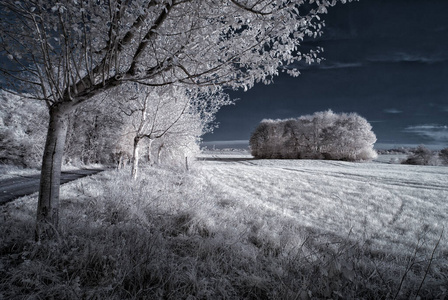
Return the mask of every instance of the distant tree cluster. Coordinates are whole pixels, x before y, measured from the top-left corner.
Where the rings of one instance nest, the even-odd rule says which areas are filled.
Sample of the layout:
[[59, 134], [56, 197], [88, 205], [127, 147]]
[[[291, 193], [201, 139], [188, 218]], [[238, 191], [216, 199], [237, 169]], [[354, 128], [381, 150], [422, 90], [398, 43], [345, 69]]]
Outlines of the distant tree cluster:
[[439, 154], [439, 157], [442, 162], [443, 165], [448, 165], [448, 147], [443, 149], [442, 149]]
[[417, 165], [430, 165], [434, 166], [441, 165], [448, 165], [448, 148], [445, 148], [439, 151], [434, 151], [428, 148], [423, 145], [420, 145], [416, 148], [409, 151], [412, 152], [408, 155], [406, 159], [402, 161], [402, 164]]
[[302, 116], [296, 119], [276, 120], [263, 120], [254, 131], [250, 139], [251, 152], [254, 157], [259, 158], [269, 158], [273, 159], [277, 158], [298, 159], [322, 159], [356, 161], [374, 159], [377, 155], [373, 148], [376, 138], [371, 126], [364, 118], [355, 113], [342, 113], [338, 114], [329, 110], [324, 112], [317, 112], [311, 115]]

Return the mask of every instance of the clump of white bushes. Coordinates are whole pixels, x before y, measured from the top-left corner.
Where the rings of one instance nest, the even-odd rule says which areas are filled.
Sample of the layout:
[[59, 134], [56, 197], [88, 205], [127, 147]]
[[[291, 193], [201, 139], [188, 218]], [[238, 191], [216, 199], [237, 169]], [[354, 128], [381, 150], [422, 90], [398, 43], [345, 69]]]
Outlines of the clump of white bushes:
[[369, 160], [377, 157], [377, 153], [373, 150], [373, 146], [376, 141], [376, 137], [372, 130], [371, 125], [362, 117], [355, 113], [342, 113], [338, 114], [330, 110], [323, 112], [317, 112], [312, 115], [302, 116], [296, 119], [276, 120], [265, 119], [258, 126], [253, 133], [249, 141], [252, 155], [257, 158], [320, 159], [343, 160], [354, 161]]

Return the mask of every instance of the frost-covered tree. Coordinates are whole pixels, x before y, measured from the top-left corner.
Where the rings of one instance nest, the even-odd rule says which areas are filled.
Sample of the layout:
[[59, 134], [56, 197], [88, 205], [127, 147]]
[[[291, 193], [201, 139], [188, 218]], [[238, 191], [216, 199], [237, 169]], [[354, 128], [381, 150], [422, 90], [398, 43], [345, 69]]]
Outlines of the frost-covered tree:
[[288, 119], [284, 120], [283, 129], [283, 133], [282, 137], [284, 140], [284, 146], [282, 150], [282, 157], [293, 158], [300, 158], [300, 153], [299, 149], [303, 144], [303, 139], [304, 135], [302, 131], [298, 121], [294, 119]]
[[37, 214], [37, 237], [50, 233], [58, 226], [60, 172], [70, 113], [81, 104], [89, 101], [99, 94], [131, 81], [156, 86], [178, 83], [217, 86], [228, 86], [234, 88], [251, 88], [256, 81], [268, 83], [282, 69], [293, 75], [300, 74], [294, 64], [298, 60], [305, 59], [310, 62], [317, 58], [318, 48], [306, 54], [300, 51], [299, 46], [305, 36], [315, 37], [320, 35], [323, 23], [318, 14], [326, 13], [328, 7], [335, 4], [338, 0], [223, 0], [158, 0], [0, 0], [0, 53], [10, 60], [0, 68], [9, 86], [2, 87], [19, 92], [28, 91], [35, 98], [46, 102], [50, 116], [46, 143], [43, 158]]
[[284, 141], [283, 132], [284, 132], [282, 120], [276, 120], [266, 119], [261, 121], [259, 125], [255, 130], [251, 136], [249, 143], [251, 147], [251, 152], [254, 157], [261, 158], [283, 158]]
[[40, 167], [45, 141], [45, 131], [48, 120], [48, 113], [44, 104], [38, 101], [31, 101], [0, 90], [0, 163], [19, 165], [30, 168], [36, 168]]
[[219, 91], [210, 91], [206, 92], [196, 89], [188, 89], [183, 92], [185, 92], [171, 101], [177, 102], [178, 107], [182, 101], [188, 101], [188, 106], [178, 121], [162, 135], [152, 143], [152, 147], [148, 147], [148, 158], [151, 157], [153, 162], [167, 164], [174, 166], [182, 166], [188, 168], [194, 158], [200, 151], [200, 144], [202, 137], [205, 133], [211, 133], [218, 125], [214, 122], [217, 111], [223, 106], [232, 104], [235, 102], [230, 99], [228, 95]]
[[330, 110], [321, 112], [317, 112], [312, 115], [303, 116], [299, 118], [299, 124], [303, 124], [303, 128], [304, 148], [301, 152], [301, 157], [306, 158], [320, 158], [331, 150], [329, 148], [335, 138], [335, 131], [334, 124], [338, 118], [338, 116]]
[[296, 119], [278, 120], [263, 120], [256, 129], [252, 135], [250, 141], [251, 150], [254, 157], [261, 158], [295, 158], [347, 160], [354, 161], [374, 159], [377, 155], [373, 148], [376, 138], [371, 126], [365, 119], [354, 113], [346, 114], [337, 114], [329, 110], [324, 112], [318, 112], [312, 115], [303, 116]]
[[[204, 134], [213, 130], [212, 123], [218, 110], [224, 105], [228, 105], [233, 103], [226, 94], [219, 92], [204, 92], [198, 89], [188, 89], [184, 87], [172, 86], [148, 87], [137, 84], [123, 86], [122, 92], [116, 96], [119, 109], [124, 117], [124, 121], [127, 125], [126, 134], [132, 137], [133, 150], [132, 159], [132, 177], [137, 179], [141, 143], [146, 142], [148, 161], [159, 161], [162, 150], [166, 150], [170, 153], [182, 152], [185, 156], [189, 149], [198, 148], [199, 139]], [[156, 160], [153, 155], [154, 147], [156, 150]]]
[[89, 102], [75, 109], [70, 118], [64, 156], [65, 163], [78, 164], [87, 164], [96, 163], [107, 164], [114, 162], [114, 154], [120, 151], [117, 147], [121, 138], [124, 122], [123, 118], [115, 108], [109, 104], [110, 98], [114, 95], [110, 93], [106, 93], [101, 97], [99, 97], [94, 101]]
[[267, 122], [261, 121], [254, 131], [251, 135], [249, 142], [251, 149], [251, 153], [254, 157], [259, 158], [266, 158], [264, 153], [267, 151], [263, 148], [268, 145], [269, 133], [269, 126]]
[[356, 161], [363, 160], [367, 160], [376, 157], [376, 154], [373, 149], [373, 146], [376, 141], [376, 137], [372, 130], [371, 126], [367, 121], [367, 120], [354, 113], [347, 114], [343, 113], [336, 116], [335, 121], [328, 127], [324, 129], [324, 134], [322, 140], [325, 149], [322, 153], [327, 159], [344, 160]]
[[[28, 167], [40, 168], [45, 144], [45, 130], [48, 124], [48, 111], [43, 102], [24, 98], [0, 90], [0, 162]], [[108, 163], [112, 162], [117, 142], [120, 138], [123, 121], [117, 110], [112, 109], [103, 98], [93, 101], [75, 109], [69, 120], [69, 127], [64, 156], [64, 162], [71, 164]]]

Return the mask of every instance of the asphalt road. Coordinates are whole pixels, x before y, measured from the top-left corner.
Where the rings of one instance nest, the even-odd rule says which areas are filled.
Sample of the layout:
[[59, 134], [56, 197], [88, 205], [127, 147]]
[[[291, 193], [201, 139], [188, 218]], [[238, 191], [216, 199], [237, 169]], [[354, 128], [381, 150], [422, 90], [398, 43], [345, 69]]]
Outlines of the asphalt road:
[[[2, 205], [13, 200], [26, 195], [39, 191], [40, 175], [34, 175], [32, 176], [23, 176], [19, 177], [0, 180], [0, 205]], [[101, 172], [104, 169], [80, 169], [82, 170], [77, 170], [62, 172], [61, 177], [61, 184], [81, 178], [87, 176]]]

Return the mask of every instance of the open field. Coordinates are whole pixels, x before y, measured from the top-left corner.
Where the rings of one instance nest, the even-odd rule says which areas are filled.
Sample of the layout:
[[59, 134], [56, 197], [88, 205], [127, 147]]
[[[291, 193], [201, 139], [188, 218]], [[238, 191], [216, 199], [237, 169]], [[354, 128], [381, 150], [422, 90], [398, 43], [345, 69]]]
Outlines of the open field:
[[[222, 197], [233, 202], [244, 203], [249, 207], [254, 207], [266, 214], [261, 218], [267, 223], [271, 216], [289, 219], [302, 226], [309, 227], [320, 232], [336, 234], [341, 236], [348, 235], [355, 240], [366, 239], [376, 248], [393, 252], [411, 251], [415, 248], [416, 235], [423, 230], [428, 230], [427, 237], [435, 242], [443, 227], [448, 228], [448, 168], [444, 167], [413, 166], [381, 163], [386, 160], [380, 157], [376, 162], [360, 163], [333, 161], [299, 160], [252, 160], [243, 155], [218, 154], [211, 160], [203, 162], [203, 171], [212, 183], [222, 191]], [[432, 247], [429, 242], [426, 247]]]
[[245, 153], [214, 152], [202, 155], [189, 171], [153, 167], [144, 169], [140, 180], [130, 181], [128, 171], [108, 171], [64, 185], [62, 189], [62, 209], [58, 241], [35, 243], [33, 239], [35, 196], [25, 197], [2, 207], [0, 221], [0, 299], [42, 298], [75, 299], [374, 299], [443, 299], [447, 297], [448, 275], [448, 246], [446, 230], [448, 223], [448, 168], [387, 164], [391, 157], [381, 157], [375, 162], [365, 163], [301, 160], [254, 160]]

